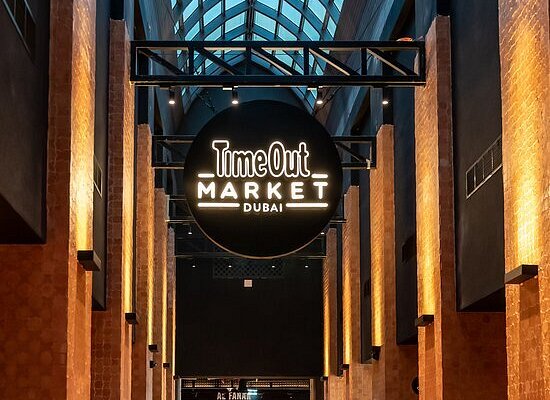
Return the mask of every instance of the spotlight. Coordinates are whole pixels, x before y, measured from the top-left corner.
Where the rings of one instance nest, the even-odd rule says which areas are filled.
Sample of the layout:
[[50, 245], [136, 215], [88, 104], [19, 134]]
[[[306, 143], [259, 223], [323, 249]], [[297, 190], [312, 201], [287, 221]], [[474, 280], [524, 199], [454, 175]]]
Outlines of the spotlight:
[[384, 106], [389, 104], [389, 100], [385, 99], [383, 99], [382, 103]]
[[231, 268], [232, 266], [233, 265], [228, 265], [228, 268]]
[[234, 105], [238, 105], [239, 103], [239, 99], [238, 92], [236, 88], [233, 88], [232, 91], [232, 104]]
[[188, 235], [192, 235], [193, 233], [192, 232], [191, 225], [189, 225], [188, 234]]
[[308, 269], [310, 267], [307, 265], [305, 265], [305, 268]]
[[194, 264], [193, 263], [192, 268], [196, 268], [196, 265]]
[[175, 105], [176, 103], [175, 96], [175, 92], [174, 90], [170, 88], [169, 91], [169, 99], [168, 103], [171, 105]]
[[321, 88], [318, 88], [317, 91], [316, 105], [320, 105], [324, 104], [324, 99], [323, 92]]
[[276, 268], [275, 265], [272, 265], [271, 268], [274, 268], [272, 269]]

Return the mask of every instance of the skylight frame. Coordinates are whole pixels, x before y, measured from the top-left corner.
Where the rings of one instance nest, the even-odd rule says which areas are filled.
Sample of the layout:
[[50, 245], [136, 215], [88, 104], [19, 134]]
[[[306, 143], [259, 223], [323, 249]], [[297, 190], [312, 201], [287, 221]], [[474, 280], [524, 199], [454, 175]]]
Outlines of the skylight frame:
[[[176, 34], [176, 39], [185, 40], [250, 40], [287, 40], [287, 31], [297, 40], [309, 41], [307, 40], [321, 41], [332, 40], [336, 31], [340, 14], [339, 5], [343, 4], [344, 0], [256, 0], [251, 7], [248, 0], [178, 0], [178, 4], [172, 10], [175, 21], [179, 21], [180, 26]], [[274, 30], [269, 30], [255, 22], [255, 18], [256, 12], [275, 21]], [[282, 11], [283, 1], [298, 12], [299, 21], [294, 21], [288, 18]], [[244, 12], [243, 23], [226, 32], [226, 22], [237, 16]], [[309, 108], [313, 108], [310, 91], [294, 90]], [[310, 62], [310, 71], [324, 73], [325, 63], [312, 58]], [[201, 55], [195, 58], [195, 71], [205, 71], [206, 60]], [[293, 68], [303, 69], [303, 55], [291, 55]], [[189, 96], [184, 103], [190, 104], [196, 96], [198, 88], [190, 88], [190, 90], [181, 90]], [[216, 8], [220, 9], [221, 13], [207, 21], [203, 17]], [[243, 60], [237, 57], [227, 61], [233, 65]], [[318, 4], [315, 10], [310, 7], [310, 1]], [[319, 14], [319, 4], [324, 8], [323, 15]], [[222, 73], [219, 68], [215, 71], [206, 71], [210, 73]], [[179, 62], [184, 63], [183, 57], [179, 57]], [[305, 33], [304, 27], [310, 34]], [[271, 71], [277, 68], [270, 67]], [[265, 66], [260, 61], [259, 65]], [[278, 8], [272, 8], [276, 4]], [[284, 38], [279, 34], [283, 33]]]

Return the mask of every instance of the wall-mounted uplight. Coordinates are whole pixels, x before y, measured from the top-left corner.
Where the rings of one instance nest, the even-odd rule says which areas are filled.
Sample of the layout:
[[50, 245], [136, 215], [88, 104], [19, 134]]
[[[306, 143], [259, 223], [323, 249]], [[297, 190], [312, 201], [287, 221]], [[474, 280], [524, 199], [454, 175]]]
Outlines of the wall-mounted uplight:
[[171, 105], [175, 105], [176, 103], [175, 96], [175, 92], [171, 87], [169, 90], [169, 98], [168, 103]]
[[77, 259], [80, 265], [87, 271], [100, 271], [102, 266], [102, 262], [96, 253], [92, 250], [77, 250]]
[[238, 105], [239, 103], [239, 99], [238, 92], [237, 88], [234, 87], [232, 90], [232, 101], [231, 101], [233, 105]]
[[537, 276], [538, 274], [538, 265], [528, 264], [523, 264], [518, 267], [506, 273], [505, 276], [504, 281], [506, 285], [515, 284], [520, 284], [528, 280]]

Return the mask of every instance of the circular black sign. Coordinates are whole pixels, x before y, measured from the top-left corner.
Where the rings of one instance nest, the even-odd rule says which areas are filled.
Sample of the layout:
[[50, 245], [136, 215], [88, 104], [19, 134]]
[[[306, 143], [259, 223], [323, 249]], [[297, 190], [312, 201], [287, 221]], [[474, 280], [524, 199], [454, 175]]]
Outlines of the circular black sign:
[[215, 116], [201, 131], [195, 139], [186, 157], [184, 172], [184, 186], [190, 209], [199, 227], [211, 240], [223, 249], [244, 257], [253, 258], [274, 258], [292, 253], [311, 243], [330, 221], [340, 201], [342, 186], [342, 172], [338, 153], [329, 134], [319, 122], [306, 112], [284, 103], [272, 101], [254, 101], [227, 109]]

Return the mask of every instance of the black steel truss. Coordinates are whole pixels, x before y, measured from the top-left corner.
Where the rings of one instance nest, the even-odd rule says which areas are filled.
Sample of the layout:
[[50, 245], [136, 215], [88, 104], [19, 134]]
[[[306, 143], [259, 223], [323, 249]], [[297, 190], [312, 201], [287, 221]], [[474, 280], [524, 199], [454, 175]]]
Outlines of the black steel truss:
[[[242, 86], [247, 87], [328, 87], [335, 86], [408, 87], [425, 85], [425, 49], [424, 42], [418, 41], [258, 41], [132, 41], [131, 46], [131, 81], [137, 86], [185, 86], [218, 87]], [[223, 73], [213, 74], [196, 68], [199, 59], [208, 59]], [[162, 67], [165, 73], [139, 74], [144, 70], [152, 69], [139, 67], [138, 63], [150, 61]], [[281, 73], [279, 75], [267, 70], [260, 74], [256, 68], [253, 72], [250, 67], [259, 58]], [[321, 76], [310, 70], [310, 57], [326, 62], [327, 67]], [[284, 52], [292, 57], [302, 68], [301, 72], [288, 65], [275, 55]], [[396, 60], [396, 53], [413, 52], [414, 65], [405, 65]], [[230, 62], [224, 55], [229, 52], [234, 55], [240, 53], [240, 57], [230, 58], [238, 61], [240, 65]]]

